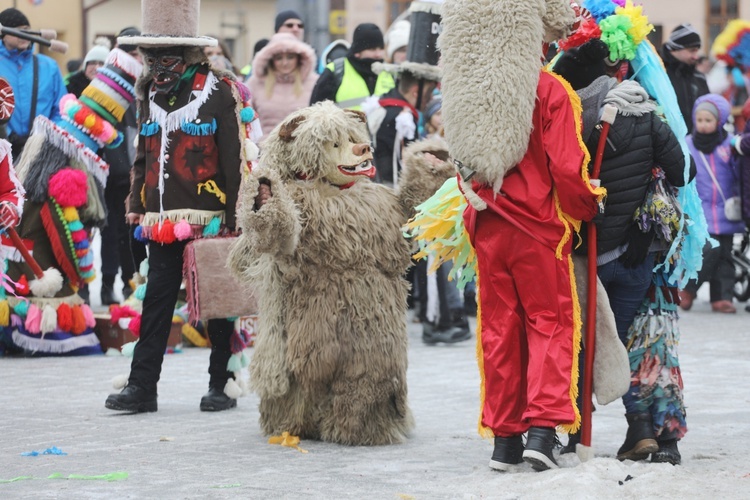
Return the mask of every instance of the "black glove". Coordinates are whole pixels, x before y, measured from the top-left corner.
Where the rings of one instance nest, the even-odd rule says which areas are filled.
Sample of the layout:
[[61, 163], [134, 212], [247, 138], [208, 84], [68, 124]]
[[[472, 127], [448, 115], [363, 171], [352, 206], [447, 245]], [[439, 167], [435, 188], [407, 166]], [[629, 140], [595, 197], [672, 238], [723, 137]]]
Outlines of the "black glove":
[[629, 268], [633, 268], [642, 264], [648, 255], [650, 246], [655, 236], [655, 232], [653, 228], [648, 232], [644, 233], [637, 224], [633, 224], [628, 231], [628, 236], [626, 240], [628, 243], [628, 247], [624, 254], [619, 257], [619, 261], [623, 263], [624, 267]]

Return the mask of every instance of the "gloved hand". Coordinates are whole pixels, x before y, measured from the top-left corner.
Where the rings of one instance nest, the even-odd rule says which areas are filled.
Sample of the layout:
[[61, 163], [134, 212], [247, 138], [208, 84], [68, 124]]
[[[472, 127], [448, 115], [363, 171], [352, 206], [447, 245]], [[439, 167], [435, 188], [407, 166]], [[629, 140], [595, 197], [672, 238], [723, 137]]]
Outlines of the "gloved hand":
[[0, 229], [4, 230], [10, 227], [15, 227], [19, 221], [19, 217], [16, 209], [11, 202], [6, 201], [0, 203]]
[[642, 264], [648, 255], [649, 249], [655, 236], [655, 232], [653, 228], [648, 232], [644, 233], [637, 224], [633, 224], [628, 231], [628, 236], [626, 240], [628, 243], [628, 247], [624, 254], [619, 257], [619, 261], [623, 263], [624, 267], [629, 268], [633, 268]]

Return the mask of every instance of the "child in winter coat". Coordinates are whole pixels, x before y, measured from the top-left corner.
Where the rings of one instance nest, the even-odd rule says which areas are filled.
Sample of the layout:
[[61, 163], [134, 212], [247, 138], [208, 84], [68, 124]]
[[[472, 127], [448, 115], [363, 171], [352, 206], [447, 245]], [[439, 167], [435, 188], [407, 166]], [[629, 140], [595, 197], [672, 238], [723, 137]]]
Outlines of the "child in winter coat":
[[260, 117], [264, 138], [291, 113], [307, 106], [318, 76], [313, 70], [316, 61], [313, 49], [307, 44], [287, 33], [279, 33], [272, 36], [268, 44], [254, 56], [252, 65], [253, 73], [247, 83], [253, 97], [253, 107]]
[[698, 98], [693, 108], [694, 130], [687, 140], [690, 151], [697, 166], [696, 183], [711, 236], [720, 243], [718, 247], [704, 249], [703, 266], [696, 280], [691, 281], [680, 293], [681, 305], [682, 310], [689, 310], [701, 285], [706, 281], [710, 281], [710, 298], [713, 312], [736, 313], [733, 303], [734, 270], [731, 255], [734, 234], [744, 232], [745, 226], [739, 213], [733, 214], [731, 208], [739, 194], [739, 178], [736, 162], [732, 155], [731, 140], [723, 129], [730, 113], [730, 103], [720, 95], [708, 94]]

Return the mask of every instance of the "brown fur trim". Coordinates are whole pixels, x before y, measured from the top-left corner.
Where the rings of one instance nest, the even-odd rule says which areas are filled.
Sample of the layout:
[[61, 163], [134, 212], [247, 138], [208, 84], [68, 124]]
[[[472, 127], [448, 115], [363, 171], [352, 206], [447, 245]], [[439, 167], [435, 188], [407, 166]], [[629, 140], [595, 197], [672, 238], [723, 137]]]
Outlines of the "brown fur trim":
[[278, 135], [280, 140], [284, 142], [290, 142], [294, 139], [293, 135], [296, 130], [301, 123], [305, 120], [305, 116], [297, 116], [292, 119], [281, 124], [281, 126], [278, 131]]

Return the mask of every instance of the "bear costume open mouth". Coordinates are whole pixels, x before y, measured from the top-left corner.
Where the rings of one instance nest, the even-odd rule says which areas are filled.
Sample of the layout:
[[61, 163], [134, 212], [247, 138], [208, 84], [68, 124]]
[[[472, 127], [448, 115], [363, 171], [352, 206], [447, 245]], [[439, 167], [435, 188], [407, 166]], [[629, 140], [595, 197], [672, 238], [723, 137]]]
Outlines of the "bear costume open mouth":
[[371, 161], [369, 159], [357, 164], [349, 166], [345, 165], [339, 165], [338, 168], [341, 173], [345, 175], [352, 176], [365, 176], [369, 178], [374, 178], [375, 176], [376, 170]]

